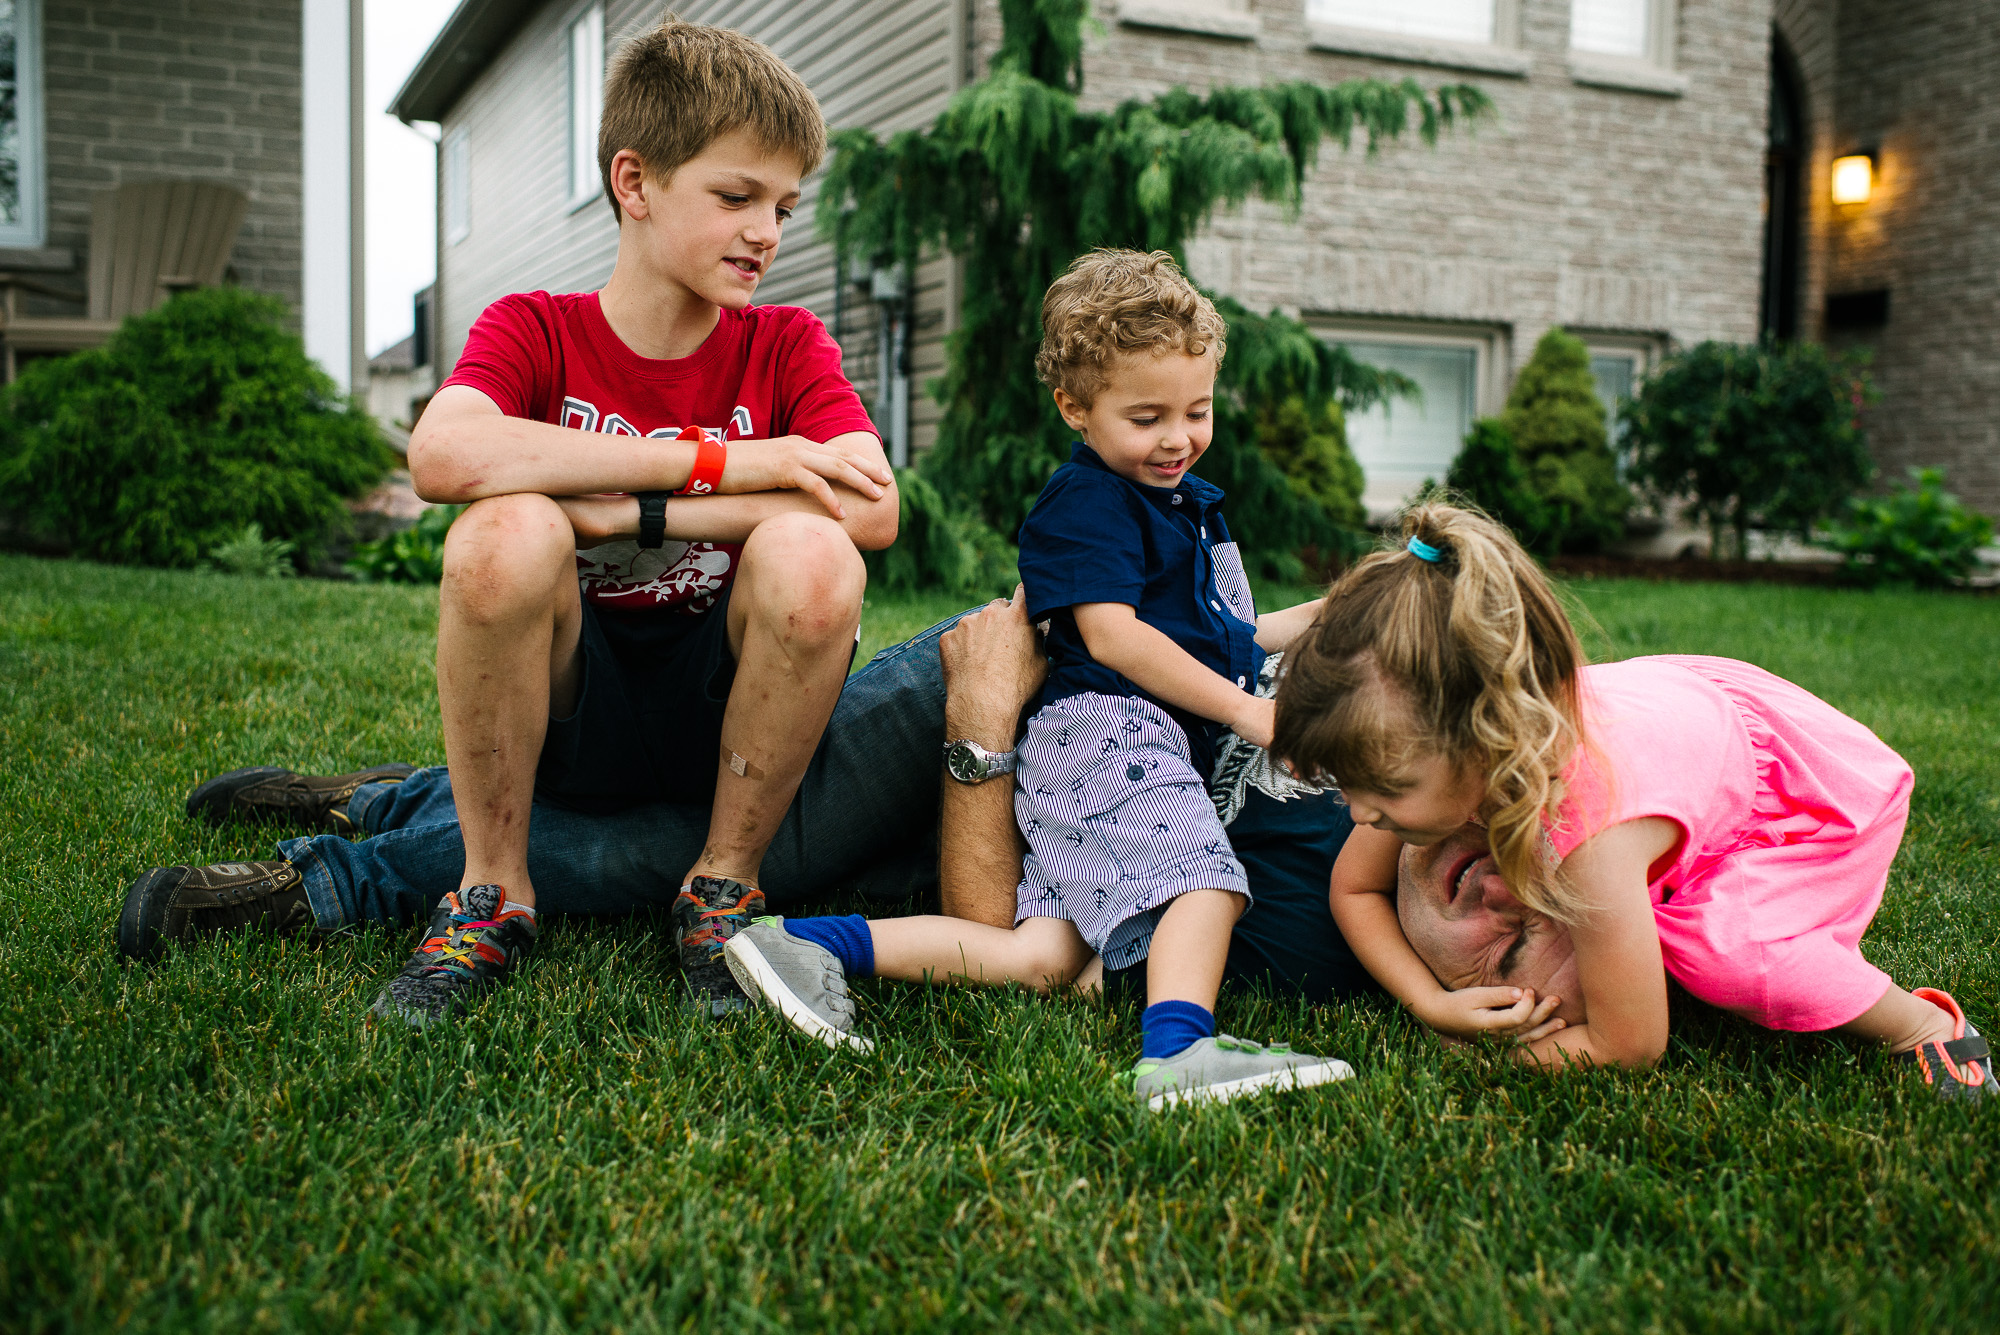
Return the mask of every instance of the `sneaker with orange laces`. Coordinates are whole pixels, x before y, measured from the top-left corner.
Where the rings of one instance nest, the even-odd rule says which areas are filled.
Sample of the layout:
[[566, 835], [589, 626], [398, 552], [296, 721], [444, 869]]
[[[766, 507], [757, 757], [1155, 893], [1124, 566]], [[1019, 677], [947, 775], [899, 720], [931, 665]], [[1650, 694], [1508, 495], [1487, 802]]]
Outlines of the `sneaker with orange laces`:
[[538, 930], [534, 914], [518, 909], [503, 914], [504, 890], [498, 885], [479, 885], [445, 895], [439, 904], [424, 938], [404, 969], [388, 983], [371, 1009], [371, 1015], [384, 1019], [397, 1019], [417, 1028], [447, 1018], [505, 977], [535, 941]]
[[1996, 1077], [1987, 1042], [1967, 1020], [1954, 998], [1938, 989], [1917, 988], [1910, 995], [1940, 1007], [1953, 1018], [1953, 1038], [1926, 1042], [1907, 1052], [1895, 1054], [1896, 1060], [1914, 1065], [1924, 1081], [1939, 1098], [1976, 1100], [2000, 1096], [2000, 1082]]

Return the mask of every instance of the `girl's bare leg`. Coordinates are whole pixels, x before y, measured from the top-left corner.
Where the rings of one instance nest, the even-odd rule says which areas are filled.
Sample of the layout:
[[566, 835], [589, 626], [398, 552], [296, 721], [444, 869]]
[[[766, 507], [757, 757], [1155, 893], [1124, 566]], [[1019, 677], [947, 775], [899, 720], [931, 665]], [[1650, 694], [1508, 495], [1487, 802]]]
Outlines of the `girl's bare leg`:
[[1892, 985], [1882, 998], [1856, 1019], [1838, 1027], [1838, 1031], [1884, 1043], [1893, 1052], [1909, 1051], [1926, 1042], [1952, 1039], [1953, 1019], [1945, 1010]]
[[1028, 918], [1011, 930], [938, 915], [871, 920], [868, 924], [875, 950], [875, 976], [914, 982], [961, 982], [992, 986], [1012, 982], [1043, 990], [1070, 983], [1094, 956], [1072, 923], [1052, 918]]
[[1190, 1002], [1212, 1012], [1215, 1006], [1233, 928], [1249, 902], [1243, 895], [1217, 888], [1185, 892], [1171, 902], [1152, 936], [1147, 964], [1147, 1005], [1173, 1000]]

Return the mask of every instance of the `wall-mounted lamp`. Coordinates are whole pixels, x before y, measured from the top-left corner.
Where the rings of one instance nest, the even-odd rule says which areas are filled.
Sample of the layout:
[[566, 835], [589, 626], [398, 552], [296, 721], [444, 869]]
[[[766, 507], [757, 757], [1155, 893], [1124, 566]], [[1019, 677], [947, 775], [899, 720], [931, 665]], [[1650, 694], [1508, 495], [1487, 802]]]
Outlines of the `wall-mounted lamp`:
[[1855, 205], [1867, 203], [1872, 195], [1875, 173], [1875, 159], [1872, 153], [1858, 153], [1836, 158], [1832, 165], [1831, 187], [1832, 199], [1836, 205]]

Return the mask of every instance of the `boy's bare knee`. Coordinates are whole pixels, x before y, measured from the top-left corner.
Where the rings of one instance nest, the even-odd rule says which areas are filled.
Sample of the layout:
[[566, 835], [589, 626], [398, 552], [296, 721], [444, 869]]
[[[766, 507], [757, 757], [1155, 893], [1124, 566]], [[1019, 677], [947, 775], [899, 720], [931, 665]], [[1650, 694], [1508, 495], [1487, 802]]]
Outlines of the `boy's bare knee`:
[[535, 494], [515, 494], [483, 499], [470, 504], [448, 531], [444, 554], [444, 596], [461, 610], [477, 615], [502, 615], [520, 605], [545, 603], [557, 578], [574, 570], [575, 532], [560, 507], [548, 497]]
[[785, 620], [787, 639], [850, 638], [865, 593], [866, 573], [862, 558], [845, 531], [830, 517], [794, 513], [768, 519], [754, 530], [744, 548], [744, 576], [737, 585], [739, 593], [749, 592], [755, 611]]

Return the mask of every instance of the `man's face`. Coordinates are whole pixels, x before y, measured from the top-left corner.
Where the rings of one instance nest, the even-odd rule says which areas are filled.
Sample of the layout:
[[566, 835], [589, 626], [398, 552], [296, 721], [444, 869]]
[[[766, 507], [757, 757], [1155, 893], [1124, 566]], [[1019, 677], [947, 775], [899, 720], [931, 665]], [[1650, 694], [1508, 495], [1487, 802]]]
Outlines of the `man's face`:
[[1399, 867], [1397, 909], [1405, 936], [1443, 986], [1455, 990], [1478, 986], [1532, 987], [1538, 997], [1556, 994], [1562, 1001], [1555, 1014], [1573, 1026], [1585, 1019], [1571, 940], [1563, 926], [1525, 907], [1512, 897], [1488, 849], [1486, 831], [1480, 826], [1469, 824], [1429, 846], [1405, 846]]
[[788, 155], [769, 152], [747, 128], [723, 135], [673, 172], [664, 184], [647, 176], [641, 187], [646, 200], [646, 218], [626, 218], [622, 225], [644, 227], [644, 248], [647, 266], [715, 306], [736, 311], [747, 307], [777, 253], [784, 227], [800, 198], [801, 166]]

